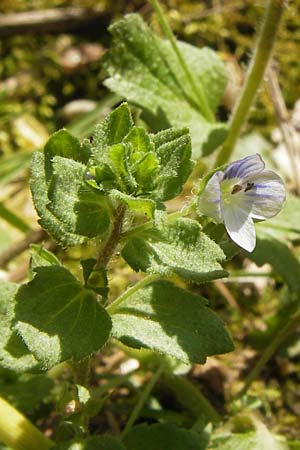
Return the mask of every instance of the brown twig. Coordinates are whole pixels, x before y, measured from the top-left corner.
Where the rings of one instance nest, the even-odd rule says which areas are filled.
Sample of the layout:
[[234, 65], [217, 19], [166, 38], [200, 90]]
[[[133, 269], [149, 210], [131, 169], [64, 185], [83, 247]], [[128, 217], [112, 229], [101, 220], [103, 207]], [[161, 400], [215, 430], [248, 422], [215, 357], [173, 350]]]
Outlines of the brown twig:
[[0, 255], [0, 267], [3, 267], [10, 261], [14, 258], [19, 255], [27, 249], [28, 249], [29, 245], [33, 243], [37, 243], [42, 241], [48, 237], [47, 233], [43, 229], [39, 229], [31, 232], [25, 238], [14, 244], [6, 250]]
[[94, 26], [101, 27], [100, 19], [103, 19], [103, 23], [108, 20], [107, 15], [102, 7], [89, 8], [77, 7], [67, 7], [65, 8], [57, 8], [23, 12], [19, 13], [4, 14], [0, 14], [0, 36], [6, 36], [23, 33], [36, 33], [40, 32], [44, 33], [53, 32], [63, 32], [80, 28]]
[[220, 293], [227, 301], [229, 305], [233, 308], [237, 310], [240, 310], [240, 308], [235, 298], [225, 284], [220, 280], [214, 280], [213, 284]]
[[112, 231], [109, 237], [104, 246], [101, 250], [96, 264], [97, 267], [106, 267], [114, 252], [116, 247], [119, 243], [123, 225], [123, 222], [126, 210], [126, 205], [120, 204], [117, 209], [116, 212]]
[[297, 159], [298, 157], [300, 162], [300, 155], [297, 149], [295, 142], [296, 142], [295, 137], [296, 131], [291, 123], [290, 119], [290, 115], [287, 108], [281, 91], [277, 74], [273, 67], [270, 65], [267, 73], [268, 87], [269, 94], [274, 107], [275, 112], [283, 137], [288, 154], [290, 158], [296, 187], [298, 194], [300, 191], [300, 182], [298, 170], [299, 164], [299, 161], [297, 165]]

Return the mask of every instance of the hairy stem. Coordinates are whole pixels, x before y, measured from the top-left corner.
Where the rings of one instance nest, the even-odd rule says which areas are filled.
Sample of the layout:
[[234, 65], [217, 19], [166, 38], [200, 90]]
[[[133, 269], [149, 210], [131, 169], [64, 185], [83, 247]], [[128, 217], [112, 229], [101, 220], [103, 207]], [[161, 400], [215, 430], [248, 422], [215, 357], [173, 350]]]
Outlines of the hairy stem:
[[217, 157], [216, 163], [216, 167], [225, 164], [230, 158], [236, 143], [241, 133], [243, 125], [247, 119], [251, 107], [255, 99], [259, 87], [262, 80], [272, 52], [281, 17], [285, 7], [286, 0], [269, 0], [261, 30], [258, 36], [256, 47], [247, 73], [243, 89], [234, 109], [229, 123], [230, 127], [227, 138]]
[[285, 340], [289, 336], [291, 332], [295, 327], [299, 325], [300, 321], [300, 313], [297, 311], [287, 323], [282, 327], [280, 331], [275, 334], [272, 338], [268, 346], [266, 347], [258, 361], [247, 377], [244, 384], [243, 388], [238, 392], [234, 399], [235, 400], [245, 395], [248, 389], [252, 383], [258, 376], [262, 370], [278, 348]]
[[126, 206], [124, 204], [120, 204], [117, 208], [116, 212], [113, 226], [112, 231], [109, 237], [104, 246], [100, 252], [97, 260], [96, 267], [100, 268], [101, 267], [106, 267], [112, 256], [120, 240], [122, 230], [123, 222], [126, 210]]
[[122, 437], [124, 437], [130, 430], [137, 419], [139, 415], [142, 408], [149, 397], [154, 387], [157, 382], [163, 371], [163, 365], [161, 365], [154, 374], [149, 382], [146, 386], [144, 390], [141, 394], [130, 416], [122, 433]]
[[0, 396], [0, 441], [2, 442], [10, 448], [14, 450], [48, 450], [55, 444], [45, 436], [25, 417], [17, 410], [2, 398]]
[[158, 0], [149, 0], [153, 8], [156, 12], [158, 16], [161, 26], [165, 34], [169, 40], [174, 51], [185, 74], [187, 81], [190, 85], [197, 101], [199, 108], [203, 115], [208, 121], [213, 122], [215, 121], [215, 117], [210, 108], [200, 82], [196, 82], [193, 75], [184, 58], [177, 44], [176, 39], [164, 15], [161, 7]]

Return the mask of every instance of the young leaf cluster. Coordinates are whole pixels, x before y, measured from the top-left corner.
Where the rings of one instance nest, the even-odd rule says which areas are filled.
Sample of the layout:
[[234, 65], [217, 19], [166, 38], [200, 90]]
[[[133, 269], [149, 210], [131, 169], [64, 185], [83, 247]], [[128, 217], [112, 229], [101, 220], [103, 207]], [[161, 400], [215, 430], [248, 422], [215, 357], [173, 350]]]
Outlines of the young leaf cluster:
[[[4, 283], [1, 289], [2, 332], [0, 357], [2, 365], [19, 371], [49, 369], [63, 361], [79, 361], [100, 350], [112, 336], [130, 347], [150, 349], [162, 354], [172, 356], [184, 362], [204, 362], [207, 356], [232, 350], [232, 342], [220, 318], [211, 311], [205, 298], [182, 289], [169, 280], [159, 279], [176, 276], [185, 281], [200, 283], [227, 276], [220, 263], [226, 258], [221, 248], [203, 232], [199, 223], [191, 218], [169, 217], [165, 211], [164, 201], [174, 198], [180, 192], [192, 169], [190, 136], [187, 128], [166, 130], [150, 135], [142, 128], [134, 125], [128, 105], [123, 103], [106, 117], [96, 128], [91, 140], [81, 143], [64, 129], [56, 133], [48, 141], [43, 152], [33, 154], [31, 186], [34, 203], [42, 225], [52, 238], [66, 248], [92, 239], [98, 245], [98, 255], [81, 261], [82, 279], [78, 279], [50, 252], [38, 246], [33, 246], [28, 282], [20, 286]], [[119, 297], [113, 304], [106, 306], [109, 295], [107, 264], [120, 243], [122, 256], [134, 270], [145, 272], [150, 278], [141, 281]]]

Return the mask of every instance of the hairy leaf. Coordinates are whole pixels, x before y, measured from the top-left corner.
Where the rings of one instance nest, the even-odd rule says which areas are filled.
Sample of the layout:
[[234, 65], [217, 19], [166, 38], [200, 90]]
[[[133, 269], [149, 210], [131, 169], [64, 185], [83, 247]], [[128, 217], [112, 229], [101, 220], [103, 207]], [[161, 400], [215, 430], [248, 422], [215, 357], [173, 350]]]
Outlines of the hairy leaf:
[[19, 372], [31, 370], [37, 367], [38, 362], [25, 346], [21, 339], [14, 330], [13, 325], [14, 316], [15, 296], [19, 286], [17, 284], [0, 281], [0, 366]]
[[15, 314], [16, 328], [30, 350], [45, 369], [49, 368], [63, 361], [73, 358], [79, 360], [99, 350], [105, 343], [109, 336], [111, 328], [111, 322], [108, 314], [99, 304], [94, 293], [86, 289], [76, 280], [72, 274], [62, 267], [52, 266], [35, 268], [36, 274], [33, 280], [20, 288], [16, 296], [16, 309]]
[[[33, 158], [32, 168], [31, 185], [35, 206], [40, 217], [40, 223], [54, 239], [66, 246], [80, 244], [88, 237], [92, 237], [104, 234], [109, 230], [110, 224], [110, 210], [107, 201], [101, 193], [93, 191], [85, 182], [85, 175], [86, 169], [84, 165], [74, 160], [58, 156], [52, 157], [50, 162], [45, 158], [43, 154], [36, 153]], [[46, 181], [47, 175], [47, 170], [50, 177], [48, 182]]]
[[106, 117], [100, 124], [96, 126], [93, 136], [92, 150], [92, 157], [94, 162], [102, 162], [105, 149], [116, 144], [120, 143], [130, 131], [133, 126], [132, 118], [127, 104], [123, 103]]
[[225, 272], [219, 262], [225, 259], [225, 255], [218, 245], [205, 234], [201, 232], [201, 227], [197, 222], [191, 219], [180, 218], [168, 224], [160, 231], [154, 230], [151, 234], [151, 230], [134, 237], [128, 241], [122, 251], [122, 256], [134, 270], [139, 271], [139, 270], [150, 273], [158, 273], [162, 275], [170, 275], [175, 274], [189, 281], [200, 282], [204, 282], [227, 276], [227, 272]]
[[[172, 126], [188, 126], [192, 133], [194, 157], [198, 158], [201, 154], [208, 154], [222, 143], [226, 135], [226, 129], [224, 124], [207, 122], [195, 105], [194, 95], [186, 83], [186, 77], [169, 43], [155, 36], [143, 21], [137, 14], [131, 14], [109, 27], [114, 39], [114, 47], [106, 55], [103, 60], [103, 65], [109, 76], [105, 82], [105, 86], [143, 108], [144, 118], [154, 131]], [[188, 44], [177, 42], [190, 69], [202, 86], [211, 109], [215, 110], [225, 87], [226, 79], [224, 67], [214, 52], [208, 48], [198, 49]]]
[[155, 185], [155, 197], [163, 201], [173, 198], [181, 192], [183, 185], [192, 171], [193, 164], [190, 159], [191, 157], [191, 144], [189, 132], [187, 128], [179, 129], [172, 129], [161, 131], [152, 137], [155, 147], [155, 152], [160, 159], [159, 169], [154, 181]]
[[74, 233], [68, 232], [65, 226], [47, 207], [49, 203], [48, 194], [48, 185], [46, 181], [45, 170], [45, 164], [44, 155], [37, 152], [33, 154], [31, 169], [31, 176], [30, 183], [35, 207], [39, 216], [40, 216], [39, 223], [55, 240], [66, 246], [78, 245], [85, 241], [85, 237]]
[[210, 310], [206, 299], [179, 288], [167, 281], [160, 281], [152, 283], [130, 295], [118, 307], [109, 309], [112, 314], [113, 328], [112, 335], [126, 345], [136, 348], [148, 348], [174, 357], [185, 362], [196, 362], [201, 363], [205, 362], [207, 356], [228, 352], [233, 349], [232, 342], [221, 320]]

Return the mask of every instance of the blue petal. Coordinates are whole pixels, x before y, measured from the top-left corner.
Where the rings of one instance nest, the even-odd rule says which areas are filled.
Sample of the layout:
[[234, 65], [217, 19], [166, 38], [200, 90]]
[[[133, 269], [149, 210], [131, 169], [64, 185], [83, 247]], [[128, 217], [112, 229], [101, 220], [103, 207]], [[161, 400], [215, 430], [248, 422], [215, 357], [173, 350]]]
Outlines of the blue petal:
[[245, 201], [252, 201], [252, 206], [250, 216], [256, 219], [263, 219], [270, 218], [276, 215], [281, 209], [285, 200], [285, 187], [281, 178], [274, 172], [270, 170], [263, 170], [256, 178], [251, 180], [254, 184], [254, 188], [244, 193]]
[[255, 227], [247, 209], [245, 210], [235, 205], [223, 205], [222, 209], [223, 213], [225, 227], [231, 239], [238, 245], [250, 253], [254, 250], [256, 243]]
[[239, 178], [242, 182], [246, 182], [256, 176], [264, 170], [265, 165], [260, 155], [256, 154], [254, 155], [248, 156], [242, 159], [229, 164], [224, 173], [224, 179], [228, 179]]
[[200, 213], [212, 218], [218, 223], [222, 223], [221, 206], [220, 207], [221, 198], [220, 183], [223, 178], [223, 174], [221, 171], [217, 171], [209, 180], [206, 185], [204, 189], [200, 194], [198, 200], [198, 209]]

